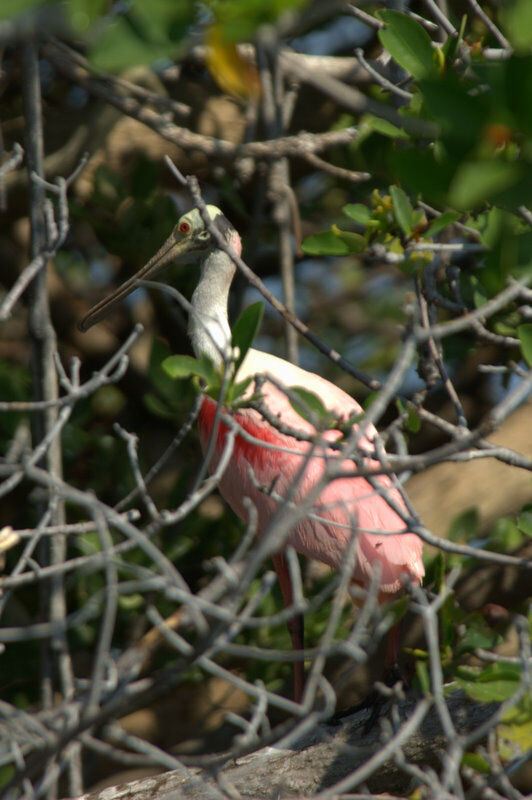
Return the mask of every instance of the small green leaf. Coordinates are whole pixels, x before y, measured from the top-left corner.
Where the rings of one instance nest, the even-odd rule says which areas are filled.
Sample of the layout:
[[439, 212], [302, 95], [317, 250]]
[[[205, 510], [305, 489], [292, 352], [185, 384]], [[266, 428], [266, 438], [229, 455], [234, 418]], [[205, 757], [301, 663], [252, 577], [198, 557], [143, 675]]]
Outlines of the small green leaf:
[[235, 363], [237, 373], [239, 368], [256, 336], [260, 328], [264, 309], [263, 302], [257, 302], [247, 307], [240, 315], [233, 326], [232, 335], [232, 345], [239, 348], [240, 354]]
[[462, 764], [471, 768], [477, 772], [484, 774], [490, 774], [491, 770], [489, 762], [481, 756], [475, 753], [465, 753], [462, 758]]
[[165, 359], [162, 364], [163, 368], [170, 377], [174, 379], [182, 379], [190, 377], [192, 375], [197, 376], [203, 379], [209, 384], [212, 382], [215, 372], [211, 362], [210, 367], [206, 361], [197, 359], [187, 355], [174, 355]]
[[331, 414], [326, 408], [320, 398], [314, 393], [300, 386], [294, 386], [290, 388], [291, 395], [290, 402], [295, 411], [303, 418], [315, 425], [318, 424], [320, 428], [325, 429], [334, 426], [334, 420]]
[[232, 383], [229, 389], [228, 394], [226, 399], [227, 405], [233, 406], [240, 399], [241, 399], [247, 389], [254, 379], [254, 376], [249, 376], [249, 377], [240, 382]]
[[432, 222], [427, 230], [423, 234], [424, 237], [433, 237], [447, 227], [460, 219], [460, 213], [452, 211], [448, 211], [443, 213], [435, 219]]
[[482, 702], [501, 702], [512, 696], [516, 691], [520, 682], [520, 666], [506, 662], [498, 662], [475, 674], [470, 670], [469, 679], [457, 678], [458, 685], [473, 699]]
[[521, 347], [523, 355], [528, 366], [532, 366], [532, 323], [526, 323], [518, 326], [517, 331], [518, 336], [521, 342]]
[[413, 228], [413, 209], [409, 199], [404, 191], [399, 186], [391, 185], [390, 190], [392, 198], [394, 210], [394, 215], [398, 224], [406, 236], [411, 236]]
[[407, 430], [413, 433], [418, 433], [421, 428], [421, 421], [419, 415], [415, 409], [408, 405], [407, 412], [407, 420], [406, 424]]
[[390, 138], [410, 139], [408, 134], [404, 129], [400, 128], [388, 121], [372, 115], [366, 114], [361, 120], [359, 128], [362, 137], [365, 132], [367, 136], [369, 132], [374, 131]]
[[175, 412], [162, 400], [156, 395], [152, 393], [146, 393], [143, 397], [143, 401], [148, 411], [161, 418], [169, 420], [175, 418]]
[[465, 653], [472, 652], [478, 648], [491, 649], [501, 637], [497, 633], [487, 627], [484, 622], [485, 631], [474, 627], [468, 627], [464, 635], [454, 649], [454, 654], [457, 658]]
[[348, 244], [331, 231], [326, 231], [306, 238], [301, 245], [303, 252], [309, 255], [328, 255], [333, 256], [348, 255], [350, 251]]
[[365, 226], [371, 217], [371, 210], [363, 204], [355, 204], [346, 204], [341, 211], [356, 222]]
[[420, 683], [421, 689], [425, 696], [430, 696], [431, 692], [430, 681], [429, 673], [427, 665], [424, 661], [416, 660], [415, 667], [417, 676]]
[[508, 517], [502, 517], [495, 522], [489, 533], [488, 540], [488, 548], [500, 552], [514, 552], [522, 543], [523, 539], [523, 535], [512, 518]]
[[449, 527], [448, 536], [449, 540], [455, 542], [467, 542], [476, 537], [478, 532], [479, 520], [478, 510], [475, 506], [460, 513], [453, 518]]
[[454, 62], [458, 48], [463, 38], [467, 22], [467, 16], [465, 13], [462, 17], [461, 23], [458, 35], [452, 35], [448, 36], [442, 48], [445, 58], [447, 63], [451, 64]]
[[379, 30], [378, 35], [381, 43], [400, 66], [418, 80], [426, 78], [436, 78], [438, 74], [434, 63], [431, 40], [428, 34], [420, 24], [405, 14], [392, 10], [381, 10], [375, 15], [385, 23], [385, 27]]
[[331, 225], [331, 229], [335, 236], [336, 236], [346, 243], [349, 248], [349, 253], [358, 253], [363, 251], [366, 247], [366, 242], [363, 236], [359, 234], [342, 230], [335, 225]]
[[121, 609], [125, 611], [135, 611], [141, 608], [145, 603], [145, 599], [142, 594], [136, 593], [127, 595], [125, 594], [120, 594], [118, 598], [118, 604]]
[[522, 512], [517, 519], [517, 525], [519, 529], [523, 533], [528, 536], [532, 536], [532, 509], [525, 508]]

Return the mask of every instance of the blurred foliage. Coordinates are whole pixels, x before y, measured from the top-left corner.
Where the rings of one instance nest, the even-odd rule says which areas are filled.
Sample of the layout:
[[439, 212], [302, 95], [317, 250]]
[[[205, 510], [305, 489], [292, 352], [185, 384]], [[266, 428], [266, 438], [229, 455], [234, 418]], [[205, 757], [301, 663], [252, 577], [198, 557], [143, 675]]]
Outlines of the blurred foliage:
[[[456, 223], [475, 229], [485, 250], [461, 270], [460, 291], [470, 308], [479, 308], [505, 286], [508, 279], [532, 272], [532, 232], [519, 213], [520, 205], [532, 206], [532, 24], [529, 0], [519, 0], [500, 9], [500, 21], [516, 51], [506, 60], [488, 61], [482, 57], [482, 43], [490, 34], [456, 15], [458, 34], [434, 46], [420, 23], [394, 10], [380, 10], [379, 41], [410, 76], [411, 99], [399, 109], [404, 119], [436, 123], [438, 137], [415, 137], [404, 128], [367, 113], [360, 120], [339, 112], [329, 123], [338, 129], [356, 123], [360, 135], [352, 144], [331, 153], [335, 164], [372, 173], [370, 183], [346, 187], [329, 176], [320, 176], [319, 192], [301, 192], [303, 216], [328, 229], [306, 237], [302, 250], [324, 264], [305, 300], [315, 331], [340, 352], [354, 351], [353, 360], [382, 374], [396, 356], [397, 340], [388, 330], [404, 317], [400, 304], [413, 275], [422, 277], [432, 254], [421, 245], [468, 238]], [[234, 44], [254, 37], [259, 25], [282, 25], [307, 4], [299, 0], [231, 0], [198, 4], [195, 0], [113, 3], [102, 0], [40, 0], [1, 0], [0, 19], [14, 20], [37, 9], [60, 11], [64, 37], [86, 52], [93, 69], [117, 72], [143, 63], [158, 67], [179, 60], [207, 29], [213, 54], [208, 65], [219, 85], [241, 97], [255, 96], [256, 73], [244, 74]], [[145, 472], [190, 411], [199, 382], [172, 379], [192, 374], [219, 390], [220, 376], [189, 356], [174, 357], [167, 328], [150, 339], [147, 378], [135, 369], [128, 383], [107, 387], [77, 404], [62, 436], [65, 476], [74, 485], [96, 492], [109, 506], [118, 503], [135, 485], [125, 445], [112, 428], [114, 422], [141, 433], [140, 463]], [[110, 254], [129, 274], [156, 251], [175, 223], [175, 204], [161, 184], [159, 166], [140, 152], [125, 169], [102, 163], [94, 172], [90, 193], [70, 199], [71, 239], [55, 261], [59, 275], [70, 285], [86, 290], [102, 252]], [[441, 611], [441, 653], [445, 679], [481, 700], [510, 698], [519, 684], [514, 664], [472, 664], [475, 649], [497, 647], [503, 634], [490, 626], [481, 612], [465, 612], [451, 594]], [[217, 501], [201, 504], [185, 521], [154, 538], [168, 558], [175, 561], [193, 589], [200, 587], [215, 555], [230, 556], [242, 536], [243, 525]], [[474, 508], [455, 518], [448, 539], [512, 553], [532, 535], [532, 506], [525, 506], [518, 516], [499, 519], [487, 533], [481, 530]], [[22, 643], [3, 654], [2, 696], [22, 708], [37, 702], [38, 644]], [[184, 443], [164, 485], [153, 488], [160, 507], [175, 508], [189, 493], [201, 457], [193, 434]], [[145, 611], [152, 598], [134, 592], [120, 596], [114, 646], [125, 647], [149, 626]], [[0, 362], [0, 399], [31, 400], [31, 370], [28, 356], [5, 353]], [[236, 179], [218, 166], [206, 174], [210, 186], [231, 206], [248, 231], [256, 184], [243, 200]], [[77, 574], [67, 581], [69, 608], [82, 608], [95, 597], [98, 611], [105, 601], [103, 575], [98, 572]], [[510, 306], [490, 321], [489, 330], [519, 338], [524, 360], [532, 366], [532, 328]], [[523, 699], [506, 716], [500, 728], [507, 758], [529, 729], [530, 707]], [[261, 678], [273, 690], [290, 681], [290, 664], [257, 661], [244, 665], [249, 679]], [[426, 588], [437, 593], [452, 566], [472, 567], [472, 558], [427, 556]], [[268, 648], [290, 648], [285, 626], [245, 631], [238, 641]], [[77, 654], [90, 655], [99, 631], [97, 613], [70, 633]], [[478, 345], [467, 331], [442, 342], [447, 362], [465, 360]], [[233, 344], [241, 349], [234, 371], [258, 329], [259, 315], [251, 311], [235, 328]], [[306, 620], [306, 645], [318, 643], [330, 611], [329, 599]], [[0, 447], [4, 453], [26, 413], [0, 414]], [[102, 549], [96, 530], [69, 540], [69, 555], [87, 554]], [[325, 411], [302, 387], [296, 404], [302, 413], [325, 424]], [[39, 612], [34, 591], [17, 592], [18, 608], [9, 609], [33, 620]], [[386, 271], [360, 267], [378, 245], [396, 259]], [[405, 399], [396, 406], [410, 435], [423, 434], [417, 413]], [[119, 560], [119, 578], [129, 580], [134, 565], [149, 566], [149, 559], [138, 550]], [[416, 649], [417, 671], [420, 687], [430, 692], [426, 650]], [[259, 612], [267, 616], [283, 608], [277, 588], [262, 603]], [[196, 276], [178, 267], [170, 273], [188, 293]], [[275, 344], [281, 327], [277, 319], [265, 318], [262, 330]], [[16, 510], [28, 525], [36, 523], [34, 505], [31, 501]], [[271, 253], [267, 246], [258, 251], [259, 266], [269, 278]], [[346, 606], [336, 637], [346, 636], [352, 610]], [[63, 328], [60, 346], [66, 358], [76, 347]], [[45, 113], [57, 102], [66, 118], [73, 109], [49, 94]], [[369, 93], [394, 108], [387, 92], [375, 85]], [[157, 599], [158, 610], [166, 617], [176, 608], [170, 601]], [[459, 58], [460, 47], [468, 47], [472, 61], [466, 70]], [[444, 212], [433, 218], [421, 203], [434, 204]], [[106, 283], [112, 279], [111, 259], [105, 255]], [[316, 580], [311, 592], [320, 592], [329, 577]], [[274, 228], [265, 226], [265, 245], [273, 241]], [[360, 330], [372, 326], [372, 341], [363, 340]], [[468, 754], [469, 763], [482, 770], [477, 754]], [[328, 256], [342, 257], [333, 274]], [[449, 287], [442, 281], [438, 290], [450, 300]], [[102, 366], [95, 356], [86, 359], [91, 368]], [[499, 352], [500, 364], [516, 352]], [[243, 389], [233, 382], [234, 402]], [[19, 663], [29, 665], [22, 677]], [[402, 608], [389, 612], [400, 617]]]

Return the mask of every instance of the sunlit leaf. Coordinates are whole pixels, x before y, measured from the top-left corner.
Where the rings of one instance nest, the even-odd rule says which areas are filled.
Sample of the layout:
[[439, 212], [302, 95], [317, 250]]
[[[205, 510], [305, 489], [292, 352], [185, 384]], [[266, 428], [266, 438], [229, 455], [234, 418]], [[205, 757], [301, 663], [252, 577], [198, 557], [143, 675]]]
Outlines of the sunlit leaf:
[[417, 80], [431, 77], [437, 77], [437, 71], [433, 59], [431, 40], [428, 34], [422, 26], [410, 17], [394, 10], [380, 10], [376, 15], [385, 23], [385, 27], [379, 30], [378, 35], [382, 45], [399, 64]]
[[366, 225], [371, 216], [371, 210], [365, 205], [357, 203], [358, 204], [347, 204], [342, 208], [343, 213], [356, 222], [362, 225]]
[[532, 3], [528, 0], [515, 0], [513, 3], [509, 4], [501, 10], [501, 18], [511, 42], [517, 49], [527, 51], [532, 45]]
[[520, 682], [520, 666], [499, 661], [476, 674], [470, 671], [471, 680], [457, 677], [457, 683], [471, 698], [480, 702], [501, 702], [512, 696], [516, 691]]
[[356, 253], [363, 252], [366, 247], [366, 241], [360, 234], [342, 230], [333, 224], [331, 228], [333, 234], [347, 244], [350, 253]]
[[187, 355], [174, 355], [165, 359], [162, 364], [163, 368], [170, 377], [174, 379], [182, 379], [187, 378], [193, 375], [204, 379], [207, 383], [211, 383], [213, 378], [213, 369], [208, 366], [206, 362], [200, 360]]
[[473, 769], [477, 772], [484, 774], [488, 774], [491, 772], [491, 768], [489, 762], [483, 757], [475, 753], [465, 753], [462, 757], [462, 764], [469, 767]]
[[390, 138], [410, 139], [409, 134], [403, 129], [384, 119], [367, 114], [362, 117], [359, 128], [362, 137], [366, 131], [365, 129], [379, 133]]
[[232, 335], [232, 345], [239, 348], [240, 354], [236, 362], [236, 373], [239, 368], [254, 340], [259, 330], [261, 325], [264, 307], [262, 302], [257, 302], [247, 307], [240, 315], [233, 326]]
[[329, 255], [333, 256], [348, 255], [350, 251], [348, 244], [344, 240], [337, 236], [331, 231], [326, 231], [306, 238], [301, 245], [303, 252], [309, 255]]
[[289, 388], [292, 396], [289, 398], [291, 405], [300, 416], [323, 430], [333, 426], [335, 421], [334, 417], [326, 408], [318, 395], [301, 386], [294, 386]]
[[405, 192], [399, 186], [391, 185], [390, 190], [392, 198], [394, 215], [398, 224], [406, 236], [411, 236], [413, 229], [413, 209], [409, 199]]
[[460, 213], [452, 211], [447, 211], [438, 216], [437, 218], [432, 221], [429, 227], [423, 234], [424, 237], [432, 237], [439, 233], [444, 229], [455, 222], [460, 219]]
[[215, 23], [209, 28], [206, 39], [206, 65], [211, 75], [223, 91], [234, 96], [245, 99], [257, 99], [261, 92], [261, 85], [259, 75], [255, 66], [252, 62], [242, 56], [234, 42], [227, 39], [223, 27]]

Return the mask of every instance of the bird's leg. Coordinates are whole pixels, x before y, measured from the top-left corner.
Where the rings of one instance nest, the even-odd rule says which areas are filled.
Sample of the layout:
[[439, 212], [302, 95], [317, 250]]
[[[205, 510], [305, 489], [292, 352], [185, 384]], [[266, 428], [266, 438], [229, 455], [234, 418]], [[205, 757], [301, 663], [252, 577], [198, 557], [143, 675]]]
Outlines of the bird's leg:
[[[284, 553], [280, 552], [272, 556], [273, 563], [278, 579], [285, 606], [288, 607], [293, 604], [293, 596], [292, 585], [289, 571]], [[291, 639], [294, 651], [302, 650], [304, 646], [304, 616], [300, 614], [287, 620], [287, 626]], [[294, 699], [297, 703], [301, 702], [304, 685], [304, 664], [302, 660], [294, 661]]]
[[[401, 620], [391, 627], [388, 635], [387, 646], [384, 663], [384, 674], [381, 682], [391, 688], [400, 682], [405, 689], [409, 684], [403, 675], [399, 665], [399, 658], [401, 635]], [[338, 723], [344, 717], [368, 708], [371, 712], [363, 728], [364, 734], [370, 733], [388, 702], [388, 697], [375, 689], [363, 700], [357, 704], [335, 714], [332, 721]]]

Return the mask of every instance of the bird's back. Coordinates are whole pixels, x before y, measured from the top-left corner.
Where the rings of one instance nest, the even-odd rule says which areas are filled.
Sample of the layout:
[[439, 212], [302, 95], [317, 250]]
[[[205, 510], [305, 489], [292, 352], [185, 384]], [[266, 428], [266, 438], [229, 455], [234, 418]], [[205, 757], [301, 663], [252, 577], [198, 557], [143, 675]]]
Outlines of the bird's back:
[[[357, 532], [356, 564], [352, 578], [367, 585], [377, 564], [380, 571], [381, 592], [393, 595], [401, 589], [404, 573], [414, 582], [419, 583], [424, 573], [421, 555], [422, 543], [416, 535], [408, 532], [402, 520], [382, 495], [386, 494], [399, 508], [404, 509], [403, 500], [387, 475], [376, 477], [376, 489], [362, 477], [340, 477], [328, 482], [323, 475], [332, 458], [336, 469], [352, 474], [355, 470], [354, 461], [339, 459], [338, 452], [329, 447], [316, 445], [315, 455], [305, 461], [312, 444], [277, 430], [255, 409], [243, 408], [231, 414], [243, 433], [236, 437], [232, 457], [219, 485], [220, 492], [238, 516], [246, 520], [248, 515], [243, 499], [248, 496], [257, 509], [259, 535], [265, 531], [279, 504], [298, 480], [292, 501], [297, 505], [305, 504], [319, 481], [323, 480], [324, 486], [311, 503], [310, 514], [297, 522], [285, 542], [307, 557], [340, 569], [353, 532]], [[318, 395], [327, 410], [345, 419], [362, 411], [358, 403], [335, 385], [280, 358], [250, 349], [239, 373], [239, 379], [258, 374], [272, 376], [276, 382], [286, 387], [300, 386]], [[315, 428], [295, 411], [284, 392], [267, 379], [261, 387], [262, 401], [268, 411], [290, 429], [305, 434], [316, 434]], [[205, 451], [214, 423], [217, 403], [205, 396], [198, 421], [201, 444]], [[209, 468], [214, 469], [223, 451], [227, 427], [219, 423], [215, 453]], [[370, 455], [375, 429], [369, 426], [366, 437], [361, 438], [360, 447]], [[332, 442], [341, 435], [336, 429], [323, 433], [323, 439]], [[368, 456], [367, 464], [377, 466]]]

